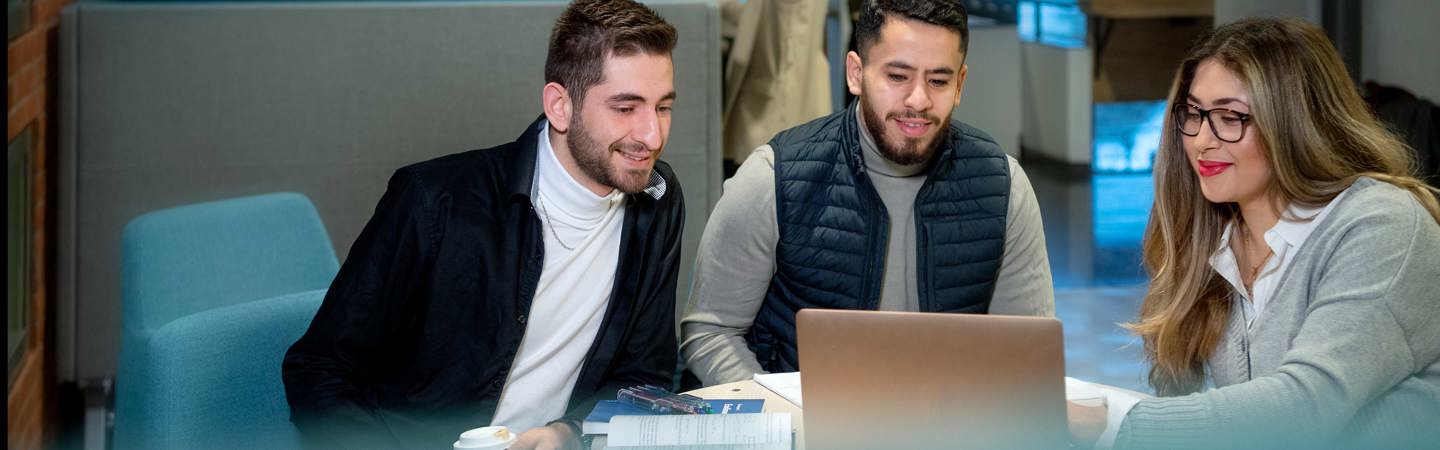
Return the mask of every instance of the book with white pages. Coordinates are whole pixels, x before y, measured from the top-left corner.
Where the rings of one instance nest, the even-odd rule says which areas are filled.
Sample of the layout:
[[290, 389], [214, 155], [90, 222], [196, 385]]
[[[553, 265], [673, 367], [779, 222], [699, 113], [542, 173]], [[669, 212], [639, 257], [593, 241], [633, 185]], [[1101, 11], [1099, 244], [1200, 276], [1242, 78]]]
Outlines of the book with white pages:
[[612, 450], [791, 450], [794, 443], [790, 413], [759, 413], [755, 414], [711, 414], [689, 415], [623, 416], [612, 417], [604, 448]]

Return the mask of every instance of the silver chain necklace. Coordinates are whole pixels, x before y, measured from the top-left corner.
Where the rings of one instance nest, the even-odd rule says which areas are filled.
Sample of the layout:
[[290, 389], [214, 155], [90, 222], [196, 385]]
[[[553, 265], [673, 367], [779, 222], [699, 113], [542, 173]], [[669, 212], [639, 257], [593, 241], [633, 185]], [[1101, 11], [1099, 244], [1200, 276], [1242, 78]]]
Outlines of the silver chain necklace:
[[554, 239], [560, 246], [568, 251], [574, 251], [576, 247], [566, 244], [559, 236], [554, 224], [553, 220], [549, 214], [543, 197], [537, 189], [537, 200], [545, 217], [545, 221]]

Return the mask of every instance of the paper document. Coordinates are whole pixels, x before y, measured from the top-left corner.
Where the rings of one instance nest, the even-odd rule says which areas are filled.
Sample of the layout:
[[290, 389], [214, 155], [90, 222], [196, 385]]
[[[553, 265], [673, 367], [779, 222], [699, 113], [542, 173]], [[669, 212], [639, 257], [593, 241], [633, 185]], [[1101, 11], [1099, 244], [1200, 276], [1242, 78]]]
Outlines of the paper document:
[[1088, 406], [1104, 406], [1105, 393], [1100, 387], [1092, 383], [1086, 382], [1070, 377], [1065, 377], [1065, 384], [1066, 400]]
[[754, 381], [779, 395], [797, 406], [803, 407], [802, 403], [801, 388], [801, 377], [800, 372], [789, 372], [787, 373], [755, 374], [753, 377]]
[[605, 448], [613, 450], [653, 450], [657, 449], [676, 450], [686, 449], [707, 450], [790, 450], [792, 446], [792, 434], [791, 415], [787, 413], [763, 413], [759, 414], [714, 414], [692, 415], [628, 416], [616, 416], [612, 418]]
[[1102, 384], [1088, 382], [1070, 377], [1065, 377], [1066, 400], [1087, 406], [1098, 406], [1107, 405], [1114, 398], [1125, 398], [1137, 400], [1149, 397], [1148, 395]]

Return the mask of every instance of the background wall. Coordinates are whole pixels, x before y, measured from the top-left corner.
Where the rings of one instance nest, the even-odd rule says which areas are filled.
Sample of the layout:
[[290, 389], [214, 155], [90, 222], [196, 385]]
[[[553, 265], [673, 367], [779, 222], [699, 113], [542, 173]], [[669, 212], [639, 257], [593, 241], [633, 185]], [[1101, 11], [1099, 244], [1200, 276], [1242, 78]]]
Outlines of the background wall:
[[966, 63], [968, 71], [961, 102], [953, 111], [952, 118], [974, 126], [992, 136], [1004, 152], [1018, 159], [1020, 155], [1020, 139], [1022, 120], [1020, 44], [1015, 25], [976, 24], [976, 19], [972, 18]]
[[[112, 376], [117, 359], [121, 311], [119, 257], [120, 228], [138, 214], [178, 205], [274, 191], [297, 191], [312, 198], [343, 261], [396, 168], [442, 155], [498, 145], [515, 139], [540, 114], [539, 95], [549, 30], [566, 4], [558, 1], [514, 2], [458, 1], [454, 2], [138, 3], [85, 2], [65, 12], [63, 58], [58, 270], [60, 378], [83, 383]], [[719, 92], [718, 11], [707, 0], [657, 1], [655, 10], [676, 26], [680, 38], [674, 54], [678, 102], [664, 159], [672, 165], [684, 188], [687, 219], [678, 290], [684, 299], [696, 244], [719, 189]]]
[[[1245, 17], [1262, 16], [1286, 16], [1303, 18], [1317, 24], [1321, 23], [1321, 0], [1215, 0], [1214, 9], [1214, 23], [1218, 25], [1228, 23]], [[1386, 2], [1396, 2], [1393, 0], [1379, 0]], [[1403, 2], [1407, 3], [1420, 3], [1418, 2]]]
[[1362, 39], [1361, 74], [1363, 79], [1404, 88], [1433, 102], [1440, 102], [1440, 43], [1440, 0], [1380, 0], [1361, 2]]
[[[1404, 88], [1431, 101], [1440, 101], [1440, 53], [1435, 43], [1440, 41], [1440, 28], [1436, 22], [1440, 15], [1440, 1], [1428, 0], [1350, 0], [1358, 3], [1361, 16], [1361, 54], [1360, 81], [1371, 80]], [[1289, 16], [1303, 18], [1317, 24], [1321, 23], [1324, 2], [1320, 0], [1215, 0], [1215, 21], [1217, 25], [1252, 16]]]
[[1088, 166], [1091, 162], [1093, 55], [1091, 48], [1071, 49], [1052, 47], [1032, 42], [1022, 42], [1020, 46], [1023, 70], [1022, 95], [1023, 131], [1021, 144], [1027, 152], [1032, 151], [1044, 159], [1079, 166]]

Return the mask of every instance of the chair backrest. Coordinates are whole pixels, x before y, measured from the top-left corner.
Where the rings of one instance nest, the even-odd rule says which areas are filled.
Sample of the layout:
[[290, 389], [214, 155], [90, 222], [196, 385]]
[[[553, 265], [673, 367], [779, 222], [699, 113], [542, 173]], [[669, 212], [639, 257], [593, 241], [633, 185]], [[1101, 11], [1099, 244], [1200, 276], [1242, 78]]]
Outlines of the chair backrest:
[[279, 193], [190, 205], [145, 214], [124, 227], [122, 250], [123, 331], [119, 373], [116, 382], [115, 448], [165, 448], [232, 445], [239, 439], [266, 443], [266, 447], [295, 445], [279, 371], [285, 349], [305, 331], [339, 266], [328, 236], [312, 203], [301, 194]]
[[136, 218], [123, 231], [121, 267], [124, 329], [154, 330], [173, 320], [201, 311], [279, 295], [328, 287], [338, 269], [338, 263], [327, 233], [313, 205], [305, 196], [295, 193], [277, 193], [182, 206], [149, 213]]

